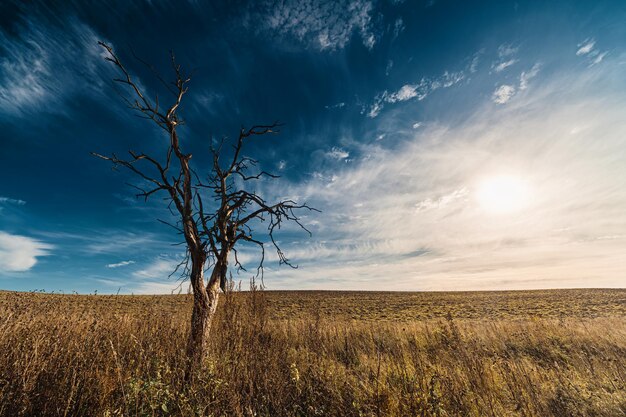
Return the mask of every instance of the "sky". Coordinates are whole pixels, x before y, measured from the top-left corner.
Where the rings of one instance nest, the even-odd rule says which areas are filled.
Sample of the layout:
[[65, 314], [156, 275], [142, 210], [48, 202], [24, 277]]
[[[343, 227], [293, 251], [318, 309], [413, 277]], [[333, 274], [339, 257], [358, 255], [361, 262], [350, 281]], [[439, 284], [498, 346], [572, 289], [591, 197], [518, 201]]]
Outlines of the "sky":
[[[313, 236], [288, 226], [276, 234], [282, 248], [298, 269], [280, 265], [268, 246], [264, 277], [266, 289], [391, 290], [477, 290], [594, 287], [626, 287], [626, 41], [626, 3], [622, 1], [418, 1], [384, 0], [183, 2], [183, 1], [64, 1], [55, 6], [39, 2], [3, 1], [0, 10], [0, 289], [74, 293], [164, 293], [187, 291], [188, 286], [169, 276], [184, 253], [179, 234], [156, 220], [169, 218], [163, 195], [146, 200], [135, 198], [137, 178], [91, 156], [90, 152], [122, 154], [130, 149], [162, 156], [167, 137], [124, 106], [122, 89], [111, 82], [116, 75], [97, 41], [111, 45], [148, 95], [168, 99], [154, 71], [171, 80], [170, 50], [192, 79], [179, 113], [186, 121], [179, 133], [199, 172], [208, 169], [210, 144], [218, 138], [235, 136], [242, 126], [281, 121], [281, 134], [254, 139], [244, 152], [281, 178], [256, 182], [254, 190], [269, 200], [292, 198], [322, 210], [301, 217]], [[247, 284], [260, 257], [257, 248], [242, 246], [239, 254], [248, 271], [233, 271], [233, 279]]]

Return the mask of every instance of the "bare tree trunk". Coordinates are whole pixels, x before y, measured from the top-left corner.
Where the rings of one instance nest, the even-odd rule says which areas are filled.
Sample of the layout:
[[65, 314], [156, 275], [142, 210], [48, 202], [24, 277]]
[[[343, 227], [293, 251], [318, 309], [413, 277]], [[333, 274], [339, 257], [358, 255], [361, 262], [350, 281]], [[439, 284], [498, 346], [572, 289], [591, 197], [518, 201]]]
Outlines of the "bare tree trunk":
[[191, 328], [187, 348], [187, 352], [188, 364], [185, 376], [185, 381], [190, 381], [193, 377], [196, 371], [202, 369], [206, 361], [208, 339], [213, 318], [217, 308], [219, 297], [220, 280], [225, 269], [219, 261], [216, 265], [213, 270], [207, 287], [205, 289], [203, 271], [204, 263], [198, 266], [192, 257], [192, 269], [190, 278], [194, 292], [194, 300], [191, 323]]

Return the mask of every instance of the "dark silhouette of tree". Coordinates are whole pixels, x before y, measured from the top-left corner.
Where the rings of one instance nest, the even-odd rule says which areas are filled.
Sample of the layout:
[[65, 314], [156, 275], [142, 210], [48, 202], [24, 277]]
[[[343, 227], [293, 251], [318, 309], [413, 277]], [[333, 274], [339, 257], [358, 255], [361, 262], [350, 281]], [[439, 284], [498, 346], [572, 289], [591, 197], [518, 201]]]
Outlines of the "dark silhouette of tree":
[[[223, 152], [224, 138], [217, 147], [211, 144], [212, 164], [202, 178], [191, 164], [192, 154], [184, 152], [177, 129], [183, 122], [178, 113], [181, 103], [187, 92], [190, 78], [184, 74], [171, 53], [171, 61], [176, 80], [169, 84], [153, 71], [174, 98], [168, 107], [162, 107], [158, 96], [149, 99], [140, 84], [135, 81], [109, 45], [99, 42], [107, 54], [105, 59], [114, 65], [119, 75], [113, 81], [122, 85], [130, 92], [130, 97], [122, 96], [127, 105], [140, 116], [154, 122], [166, 135], [168, 146], [163, 155], [156, 157], [130, 150], [127, 158], [91, 153], [97, 157], [109, 161], [116, 167], [125, 167], [140, 177], [148, 187], [136, 187], [140, 192], [136, 195], [147, 200], [152, 194], [163, 193], [169, 202], [169, 209], [177, 220], [174, 224], [163, 221], [176, 229], [185, 238], [186, 258], [178, 267], [183, 267], [183, 275], [190, 280], [194, 301], [187, 351], [189, 361], [186, 378], [191, 379], [196, 369], [203, 366], [212, 320], [217, 308], [220, 289], [225, 292], [230, 255], [233, 254], [233, 265], [239, 269], [244, 269], [237, 256], [237, 244], [242, 241], [256, 245], [262, 250], [256, 274], [262, 274], [265, 251], [264, 242], [254, 235], [252, 223], [256, 221], [266, 222], [268, 227], [266, 232], [278, 255], [279, 262], [292, 266], [275, 239], [274, 233], [285, 222], [294, 222], [310, 234], [297, 215], [298, 210], [317, 210], [306, 205], [287, 200], [270, 203], [254, 192], [247, 191], [245, 185], [263, 177], [278, 178], [266, 171], [251, 173], [257, 161], [241, 154], [246, 143], [253, 138], [278, 132], [279, 124], [259, 125], [240, 130], [233, 146], [234, 153], [224, 162], [219, 159], [227, 154]], [[212, 270], [207, 280], [204, 272]]]

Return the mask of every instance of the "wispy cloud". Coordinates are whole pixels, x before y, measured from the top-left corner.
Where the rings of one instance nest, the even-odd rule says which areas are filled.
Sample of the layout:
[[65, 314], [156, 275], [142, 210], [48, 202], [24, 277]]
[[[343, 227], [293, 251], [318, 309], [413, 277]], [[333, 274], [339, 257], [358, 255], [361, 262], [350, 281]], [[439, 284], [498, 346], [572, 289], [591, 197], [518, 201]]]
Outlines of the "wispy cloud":
[[501, 58], [505, 58], [510, 57], [514, 55], [518, 52], [519, 48], [515, 47], [511, 44], [503, 44], [498, 47], [498, 56]]
[[592, 66], [600, 63], [605, 58], [608, 53], [608, 52], [604, 51], [606, 52], [600, 52], [594, 56], [593, 57], [591, 61], [590, 66]]
[[23, 200], [10, 198], [6, 197], [1, 197], [0, 195], [0, 204], [12, 204], [16, 205], [21, 206], [26, 204], [26, 201]]
[[405, 27], [403, 19], [401, 17], [396, 19], [393, 26], [392, 39], [396, 39], [403, 30], [404, 32]]
[[118, 233], [114, 232], [104, 234], [98, 237], [87, 237], [88, 243], [83, 247], [85, 251], [91, 254], [116, 254], [131, 249], [140, 247], [144, 248], [148, 246], [155, 247], [165, 247], [168, 243], [158, 239], [153, 233], [132, 233], [126, 232]]
[[468, 66], [468, 70], [470, 74], [473, 74], [477, 72], [479, 63], [480, 63], [481, 57], [481, 56], [484, 52], [483, 48], [475, 53], [472, 56]]
[[501, 72], [519, 62], [519, 59], [514, 56], [518, 53], [518, 48], [513, 46], [510, 44], [503, 44], [498, 47], [497, 53], [498, 57], [492, 64], [491, 69], [497, 73]]
[[159, 257], [149, 264], [144, 266], [140, 269], [132, 273], [133, 277], [145, 279], [164, 279], [173, 273], [176, 267], [180, 262], [180, 260]]
[[360, 0], [320, 1], [310, 0], [289, 0], [279, 3], [269, 2], [260, 9], [264, 11], [252, 13], [247, 23], [257, 29], [260, 21], [263, 29], [282, 34], [285, 40], [294, 39], [303, 44], [321, 50], [335, 50], [345, 48], [355, 32], [359, 35], [364, 46], [370, 49], [376, 44], [378, 36], [374, 28], [372, 16], [373, 12], [373, 5], [372, 1]]
[[329, 158], [337, 160], [344, 160], [348, 158], [349, 158], [350, 154], [345, 150], [341, 148], [337, 147], [333, 147], [330, 151], [326, 152], [326, 156]]
[[389, 74], [390, 74], [394, 64], [394, 61], [392, 60], [388, 60], [385, 69], [385, 75], [389, 76]]
[[[369, 108], [366, 113], [368, 117], [373, 118], [377, 117], [380, 113], [384, 106], [383, 102], [384, 100], [381, 96], [377, 96], [373, 103], [369, 106]], [[365, 109], [363, 109], [363, 112], [365, 112]]]
[[429, 197], [424, 200], [420, 201], [415, 204], [415, 210], [418, 212], [428, 210], [445, 208], [445, 207], [455, 203], [460, 199], [466, 199], [469, 194], [469, 190], [465, 187], [460, 188], [444, 195], [435, 198]]
[[135, 261], [129, 260], [127, 261], [123, 261], [116, 263], [111, 263], [106, 265], [107, 268], [117, 268], [130, 265], [135, 263]]
[[540, 63], [536, 63], [527, 71], [522, 71], [519, 77], [519, 84], [517, 89], [515, 85], [505, 84], [498, 86], [492, 94], [492, 100], [494, 103], [502, 105], [507, 103], [515, 96], [518, 91], [520, 92], [526, 90], [529, 86], [530, 81], [537, 76], [541, 67]]
[[405, 84], [398, 90], [394, 92], [390, 92], [386, 90], [376, 96], [372, 104], [362, 110], [368, 117], [373, 118], [377, 117], [386, 104], [393, 104], [399, 102], [407, 101], [412, 99], [423, 100], [430, 94], [436, 90], [443, 88], [447, 88], [459, 83], [465, 79], [465, 75], [463, 71], [455, 72], [451, 72], [445, 71], [442, 75], [434, 79], [422, 78], [419, 83], [413, 84]]
[[515, 94], [516, 90], [514, 86], [505, 84], [496, 88], [492, 95], [492, 100], [497, 104], [504, 104], [508, 102]]
[[497, 63], [492, 66], [495, 72], [500, 72], [513, 65], [519, 61], [516, 59], [510, 59], [505, 61]]
[[527, 89], [530, 81], [531, 80], [537, 76], [541, 67], [541, 65], [537, 63], [533, 65], [533, 67], [528, 71], [523, 71], [520, 75], [520, 77], [519, 90], [523, 90]]
[[209, 90], [195, 92], [195, 93], [192, 97], [195, 110], [204, 114], [216, 114], [223, 110], [229, 101], [223, 94], [218, 92]]
[[21, 272], [29, 270], [37, 263], [37, 258], [50, 255], [50, 251], [55, 247], [52, 245], [26, 236], [11, 234], [0, 231], [0, 273], [5, 272]]
[[591, 39], [588, 39], [578, 45], [579, 48], [576, 53], [577, 56], [586, 55], [590, 53], [593, 49], [595, 45], [595, 40]]
[[97, 76], [99, 70], [96, 62], [100, 62], [102, 56], [96, 41], [101, 39], [92, 29], [75, 18], [69, 17], [63, 27], [50, 23], [41, 18], [31, 16], [30, 20], [18, 23], [16, 32], [0, 31], [0, 49], [2, 53], [0, 60], [0, 113], [4, 112], [12, 116], [21, 116], [37, 112], [44, 109], [48, 112], [64, 112], [63, 104], [71, 95], [100, 90], [102, 77]]
[[170, 280], [169, 282], [153, 281], [145, 281], [128, 287], [128, 290], [135, 294], [169, 294], [182, 292], [186, 294], [188, 286], [183, 283], [177, 282], [174, 280]]
[[[405, 101], [418, 96], [418, 89], [421, 85], [407, 85], [409, 84], [403, 86], [396, 92], [389, 94], [385, 97], [385, 101], [389, 103], [394, 103], [400, 101]], [[421, 95], [418, 99], [422, 99], [425, 95]]]
[[596, 42], [594, 38], [590, 38], [578, 44], [578, 49], [576, 53], [577, 56], [585, 57], [588, 62], [590, 67], [599, 64], [605, 58], [608, 53], [607, 51], [601, 51], [596, 48]]
[[326, 105], [325, 108], [328, 109], [339, 109], [345, 107], [346, 103], [344, 102], [340, 102], [332, 105]]
[[164, 236], [149, 232], [143, 232], [137, 233], [121, 230], [92, 230], [86, 231], [66, 232], [44, 231], [38, 231], [37, 236], [53, 242], [57, 246], [68, 250], [72, 250], [88, 256], [111, 255], [122, 257], [130, 250], [140, 249], [158, 252], [163, 252], [172, 248], [172, 244], [176, 243], [174, 240], [170, 241]]

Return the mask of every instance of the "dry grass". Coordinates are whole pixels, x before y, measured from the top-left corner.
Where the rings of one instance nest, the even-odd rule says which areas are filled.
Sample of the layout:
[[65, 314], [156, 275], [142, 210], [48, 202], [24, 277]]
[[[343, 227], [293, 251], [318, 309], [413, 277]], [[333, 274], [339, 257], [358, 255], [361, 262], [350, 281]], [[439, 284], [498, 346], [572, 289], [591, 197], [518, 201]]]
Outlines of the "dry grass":
[[208, 368], [191, 388], [183, 385], [184, 352], [190, 308], [188, 296], [94, 296], [0, 293], [0, 416], [63, 415], [114, 416], [190, 415], [243, 416], [616, 416], [626, 415], [626, 290], [575, 290], [559, 291], [480, 293], [396, 293], [279, 292], [236, 293], [222, 298]]

